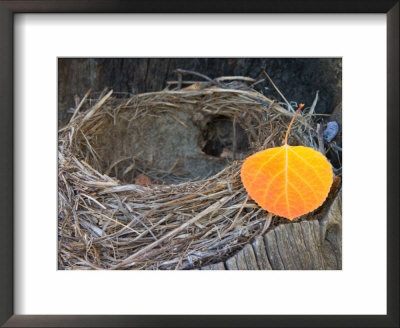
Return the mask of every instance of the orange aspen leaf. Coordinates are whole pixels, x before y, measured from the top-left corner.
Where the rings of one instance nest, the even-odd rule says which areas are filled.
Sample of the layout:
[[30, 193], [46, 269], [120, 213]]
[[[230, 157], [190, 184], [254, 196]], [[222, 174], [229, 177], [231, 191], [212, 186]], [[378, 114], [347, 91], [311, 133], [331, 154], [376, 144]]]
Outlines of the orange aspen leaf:
[[246, 159], [241, 169], [241, 178], [244, 186], [248, 193], [257, 203], [261, 207], [269, 212], [279, 216], [284, 217], [290, 220], [312, 211], [319, 207], [326, 199], [333, 181], [333, 175], [332, 166], [324, 155], [317, 151], [311, 148], [302, 146], [288, 146], [287, 139], [293, 122], [298, 113], [305, 104], [301, 104], [292, 119], [287, 130], [284, 145], [280, 147], [271, 148], [255, 153]]

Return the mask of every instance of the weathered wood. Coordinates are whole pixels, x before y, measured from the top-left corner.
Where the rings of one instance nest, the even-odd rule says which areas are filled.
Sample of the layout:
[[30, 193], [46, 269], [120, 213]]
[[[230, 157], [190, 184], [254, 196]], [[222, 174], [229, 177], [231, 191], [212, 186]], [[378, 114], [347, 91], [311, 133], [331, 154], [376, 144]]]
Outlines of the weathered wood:
[[277, 244], [277, 240], [273, 231], [269, 231], [271, 232], [266, 233], [264, 237], [264, 240], [266, 248], [267, 255], [271, 264], [271, 265], [274, 270], [282, 270], [287, 269], [284, 265], [281, 257], [279, 253], [279, 250]]
[[244, 249], [243, 249], [240, 251], [235, 255], [237, 267], [238, 270], [246, 270], [248, 269], [244, 252]]
[[308, 251], [309, 251], [312, 263], [312, 268], [315, 270], [323, 270], [324, 268], [323, 258], [318, 245], [320, 244], [320, 240], [316, 240], [313, 227], [313, 223], [309, 221], [304, 221], [300, 226], [302, 231], [303, 237], [304, 242]]
[[342, 199], [342, 195], [341, 190], [334, 200], [326, 215], [324, 217], [320, 222], [320, 231], [323, 242], [324, 247], [322, 248], [325, 265], [327, 269], [341, 269], [342, 267]]
[[260, 269], [257, 263], [256, 255], [255, 254], [251, 245], [247, 244], [245, 247], [236, 254], [229, 259], [227, 260], [225, 264], [228, 270], [258, 270]]
[[312, 270], [313, 268], [313, 263], [312, 263], [310, 254], [306, 248], [301, 229], [301, 223], [296, 223], [288, 225], [288, 230], [291, 234], [291, 242], [297, 249], [297, 255], [299, 259], [301, 269], [304, 270]]
[[281, 258], [285, 268], [289, 270], [299, 270], [300, 268], [299, 264], [296, 262], [297, 258], [294, 254], [294, 250], [292, 246], [289, 242], [287, 233], [287, 229], [286, 225], [280, 225], [270, 232], [276, 233], [275, 234], [277, 242], [277, 245], [279, 252]]
[[264, 270], [272, 270], [272, 267], [268, 259], [267, 253], [266, 251], [266, 247], [262, 236], [257, 236], [252, 244], [253, 248], [255, 254], [259, 269]]
[[236, 256], [232, 256], [232, 257], [228, 259], [225, 263], [227, 269], [230, 270], [239, 270], [238, 265], [237, 267]]
[[302, 248], [303, 240], [302, 241], [302, 236], [296, 233], [298, 232], [293, 229], [293, 225], [298, 225], [298, 223], [294, 223], [288, 225], [285, 230], [286, 230], [288, 237], [289, 243], [291, 244], [293, 251], [294, 249], [292, 256], [293, 256], [298, 269], [301, 270], [309, 270], [312, 268], [310, 264], [311, 264], [311, 261], [308, 261], [305, 249]]
[[226, 268], [229, 270], [284, 270], [340, 270], [342, 266], [341, 227], [341, 191], [339, 191], [333, 202], [320, 220], [304, 221], [279, 225], [264, 235], [264, 237], [257, 237], [251, 244], [247, 244], [243, 249], [226, 261]]
[[297, 223], [289, 225], [289, 229], [291, 229], [294, 236], [294, 240], [297, 241], [297, 245], [299, 257], [300, 257], [300, 261], [302, 264], [303, 270], [310, 270], [314, 269], [313, 264], [309, 250], [307, 248], [303, 238], [303, 234], [301, 230], [301, 225], [300, 223]]
[[218, 262], [220, 263], [212, 264], [211, 264], [207, 266], [202, 267], [201, 270], [225, 270], [225, 266], [224, 262]]
[[318, 220], [312, 220], [314, 221], [310, 221], [315, 240], [319, 242], [320, 244], [322, 241], [322, 239], [320, 231], [320, 225]]
[[248, 270], [258, 270], [260, 269], [257, 263], [256, 255], [255, 254], [252, 246], [250, 245], [252, 244], [247, 244], [242, 251], [243, 251], [243, 254], [247, 267]]
[[[332, 203], [326, 214], [320, 221], [320, 232], [322, 236], [323, 239], [325, 239], [327, 233], [332, 226], [337, 226], [341, 228], [342, 224], [342, 219], [341, 221], [342, 213], [342, 194], [341, 190], [340, 190]], [[338, 238], [340, 238], [341, 234], [340, 237], [338, 234]]]

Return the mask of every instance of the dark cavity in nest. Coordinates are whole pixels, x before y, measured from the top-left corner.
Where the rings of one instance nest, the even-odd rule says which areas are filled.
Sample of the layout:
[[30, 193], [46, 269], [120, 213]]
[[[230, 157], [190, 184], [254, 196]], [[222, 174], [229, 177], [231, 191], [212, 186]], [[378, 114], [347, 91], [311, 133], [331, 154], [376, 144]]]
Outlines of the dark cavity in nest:
[[204, 145], [202, 149], [204, 153], [216, 157], [226, 156], [233, 158], [237, 157], [249, 151], [249, 144], [248, 137], [244, 129], [239, 125], [233, 122], [233, 119], [225, 116], [218, 115], [213, 117], [207, 124], [203, 132]]

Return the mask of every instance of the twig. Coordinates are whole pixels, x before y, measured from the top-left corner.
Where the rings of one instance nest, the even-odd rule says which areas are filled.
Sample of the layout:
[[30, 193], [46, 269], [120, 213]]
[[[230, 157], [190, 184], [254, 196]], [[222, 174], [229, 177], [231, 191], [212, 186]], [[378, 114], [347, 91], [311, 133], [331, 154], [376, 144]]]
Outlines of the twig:
[[248, 82], [254, 82], [256, 81], [252, 78], [241, 76], [223, 76], [225, 77], [220, 77], [215, 79], [215, 81], [219, 82], [224, 81], [229, 81], [240, 80]]
[[[124, 227], [123, 229], [128, 229], [137, 234], [138, 236], [140, 233], [132, 228], [128, 225], [126, 225], [122, 223], [116, 219], [115, 219], [104, 214], [100, 212], [98, 212], [96, 213], [103, 217], [115, 223]], [[80, 205], [83, 207], [84, 207], [90, 211], [94, 212], [94, 209], [91, 208], [82, 204]], [[107, 236], [101, 237], [100, 238], [110, 237], [110, 235]]]
[[157, 238], [149, 228], [146, 224], [137, 217], [134, 217], [123, 205], [120, 199], [121, 198], [119, 198], [115, 196], [119, 206], [119, 208], [124, 215], [132, 220], [136, 221], [142, 224], [142, 225], [151, 235], [156, 241], [157, 239]]
[[310, 115], [314, 114], [316, 105], [318, 101], [319, 97], [319, 89], [318, 91], [317, 89], [315, 98], [312, 104], [310, 109], [309, 114], [312, 114]]
[[178, 89], [179, 91], [182, 87], [182, 73], [178, 71], [177, 70], [178, 80]]
[[317, 135], [319, 148], [319, 152], [321, 152], [324, 156], [325, 154], [324, 142], [323, 137], [322, 124], [317, 123]]
[[175, 71], [182, 74], [191, 74], [202, 78], [212, 83], [217, 85], [221, 88], [225, 88], [224, 87], [222, 84], [215, 80], [207, 76], [197, 72], [188, 70], [178, 69]]
[[221, 237], [222, 237], [228, 232], [235, 226], [236, 222], [245, 206], [246, 206], [248, 199], [249, 196], [247, 195], [239, 210], [230, 226], [225, 230], [221, 233]]
[[273, 215], [271, 212], [268, 212], [263, 228], [260, 234], [261, 236], [264, 235], [264, 234], [269, 227], [271, 223]]
[[261, 79], [257, 81], [250, 85], [251, 89], [252, 88], [256, 85], [261, 83], [265, 81], [265, 79]]
[[92, 91], [92, 89], [89, 89], [80, 102], [76, 108], [71, 118], [71, 121], [74, 120], [75, 117], [79, 111], [83, 104], [86, 100]]
[[264, 69], [264, 71], [263, 72], [267, 78], [273, 86], [275, 89], [283, 99], [287, 105], [289, 109], [291, 109], [294, 113], [294, 110], [288, 101], [280, 91], [268, 74], [267, 74]]
[[113, 91], [114, 90], [110, 90], [107, 94], [96, 103], [91, 109], [82, 119], [80, 122], [80, 126], [82, 126], [84, 122], [88, 120], [90, 118], [101, 108], [108, 98], [112, 95]]
[[[189, 85], [194, 84], [200, 81], [192, 81], [186, 80], [188, 81], [180, 81], [181, 85], [181, 86], [183, 85], [187, 85], [185, 84]], [[167, 85], [179, 85], [179, 81], [175, 81], [171, 80], [173, 81], [166, 81]]]
[[233, 134], [232, 147], [233, 159], [237, 158], [236, 157], [237, 143], [237, 131], [236, 127], [237, 121], [237, 113], [235, 113], [233, 120]]

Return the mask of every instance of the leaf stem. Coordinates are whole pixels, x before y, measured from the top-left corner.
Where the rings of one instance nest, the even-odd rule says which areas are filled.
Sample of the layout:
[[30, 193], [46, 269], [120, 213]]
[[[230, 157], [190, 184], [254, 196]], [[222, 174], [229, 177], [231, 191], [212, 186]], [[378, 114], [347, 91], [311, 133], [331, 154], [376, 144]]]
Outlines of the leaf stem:
[[284, 144], [285, 145], [287, 145], [287, 141], [290, 130], [294, 120], [295, 119], [297, 115], [300, 111], [305, 105], [304, 104], [300, 104], [299, 107], [293, 116], [290, 123], [286, 133]]

